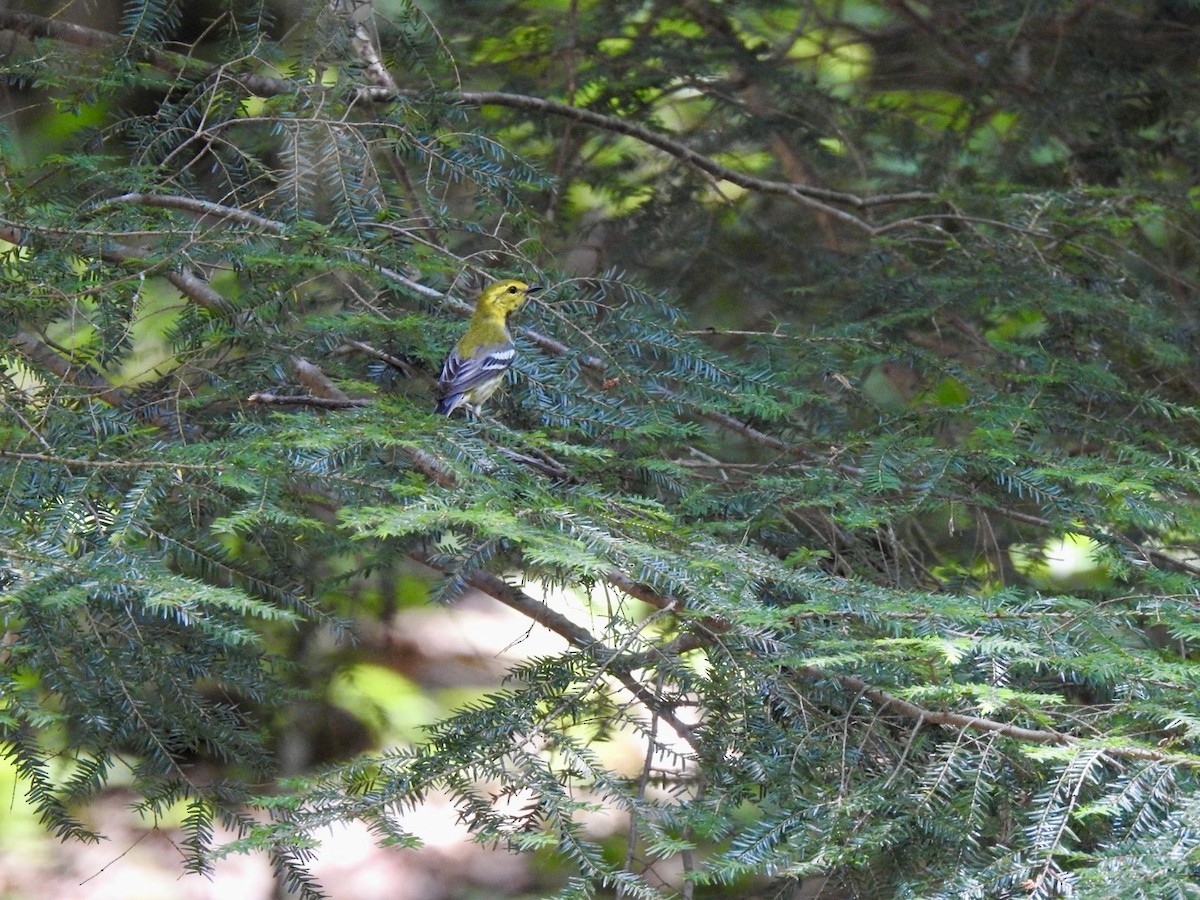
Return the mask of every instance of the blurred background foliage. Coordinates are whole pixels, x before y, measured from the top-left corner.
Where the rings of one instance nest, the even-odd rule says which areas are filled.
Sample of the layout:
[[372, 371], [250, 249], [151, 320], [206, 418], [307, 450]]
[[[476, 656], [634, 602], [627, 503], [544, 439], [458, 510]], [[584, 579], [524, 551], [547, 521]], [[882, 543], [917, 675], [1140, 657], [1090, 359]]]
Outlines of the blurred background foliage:
[[[1197, 894], [1197, 582], [1197, 311], [1200, 4], [1189, 0], [685, 2], [349, 0], [14, 2], [0, 10], [0, 324], [8, 340], [0, 412], [0, 734], [6, 762], [0, 895], [39, 896], [37, 830], [77, 843], [114, 838], [114, 852], [76, 858], [73, 897], [119, 853], [162, 840], [166, 853], [129, 863], [246, 880], [240, 860], [258, 861], [263, 895], [410, 896], [1177, 897]], [[481, 283], [521, 276], [549, 287], [518, 319], [515, 375], [481, 421], [433, 418], [431, 381]], [[468, 838], [502, 849], [473, 858]]]

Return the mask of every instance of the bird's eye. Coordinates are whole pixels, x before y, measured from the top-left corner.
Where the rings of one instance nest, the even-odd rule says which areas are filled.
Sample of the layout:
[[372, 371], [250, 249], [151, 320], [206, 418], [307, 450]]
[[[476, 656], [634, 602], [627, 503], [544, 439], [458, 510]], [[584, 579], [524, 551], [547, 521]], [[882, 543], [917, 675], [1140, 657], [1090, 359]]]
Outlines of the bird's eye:
[[517, 293], [517, 288], [514, 286], [510, 286], [508, 289], [508, 293], [512, 294]]

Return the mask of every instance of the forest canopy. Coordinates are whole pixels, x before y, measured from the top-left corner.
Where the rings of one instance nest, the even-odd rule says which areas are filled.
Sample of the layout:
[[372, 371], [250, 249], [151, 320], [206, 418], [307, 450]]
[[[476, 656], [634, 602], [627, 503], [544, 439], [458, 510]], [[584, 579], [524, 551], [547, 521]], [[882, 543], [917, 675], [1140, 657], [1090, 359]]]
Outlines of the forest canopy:
[[[382, 846], [419, 847], [403, 813], [445, 796], [477, 838], [557, 865], [540, 889], [557, 896], [1182, 897], [1200, 894], [1200, 684], [1190, 644], [1200, 633], [1200, 381], [1195, 370], [1200, 242], [1199, 4], [1185, 0], [684, 2], [351, 0], [16, 2], [0, 11], [0, 323], [7, 339], [0, 382], [0, 751], [47, 832], [66, 841], [97, 841], [85, 804], [118, 783], [144, 817], [178, 817], [185, 870], [204, 874], [229, 853], [267, 853], [283, 890], [322, 896], [308, 864], [331, 824], [363, 822]], [[365, 709], [338, 703], [344, 672], [362, 662], [411, 675], [395, 646], [405, 610], [456, 605], [466, 594], [515, 612], [536, 647], [479, 692], [403, 735], [373, 732]], [[485, 284], [510, 277], [545, 286], [512, 318], [516, 363], [482, 414], [434, 415], [437, 373]], [[597, 810], [621, 818], [617, 840], [591, 829]]]

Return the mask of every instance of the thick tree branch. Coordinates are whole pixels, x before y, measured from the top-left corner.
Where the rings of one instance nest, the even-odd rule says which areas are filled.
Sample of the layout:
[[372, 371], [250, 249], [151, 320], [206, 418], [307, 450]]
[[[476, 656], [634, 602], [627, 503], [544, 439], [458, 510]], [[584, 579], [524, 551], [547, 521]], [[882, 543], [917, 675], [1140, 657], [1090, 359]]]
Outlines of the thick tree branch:
[[302, 384], [306, 387], [317, 397], [333, 402], [345, 404], [351, 401], [350, 396], [333, 382], [321, 369], [304, 358], [295, 357], [290, 360], [290, 364]]
[[458, 480], [454, 473], [450, 470], [439, 460], [431, 454], [418, 448], [404, 448], [402, 452], [409, 456], [416, 470], [437, 484], [442, 487], [449, 488], [457, 486]]
[[311, 393], [304, 395], [283, 395], [272, 392], [261, 392], [252, 394], [247, 398], [247, 402], [258, 404], [283, 405], [295, 405], [334, 409], [367, 407], [374, 402], [371, 398], [353, 398], [334, 383], [319, 367], [300, 357], [293, 357], [289, 362], [298, 379]]

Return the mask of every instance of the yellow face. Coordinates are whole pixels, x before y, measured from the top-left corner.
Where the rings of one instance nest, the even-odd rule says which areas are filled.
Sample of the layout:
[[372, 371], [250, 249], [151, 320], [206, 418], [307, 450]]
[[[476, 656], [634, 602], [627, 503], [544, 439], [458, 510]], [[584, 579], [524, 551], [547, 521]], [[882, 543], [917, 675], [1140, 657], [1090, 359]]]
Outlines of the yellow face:
[[498, 313], [506, 317], [523, 304], [528, 294], [540, 289], [539, 285], [530, 285], [520, 280], [504, 280], [488, 286], [481, 295], [477, 305], [491, 312]]

